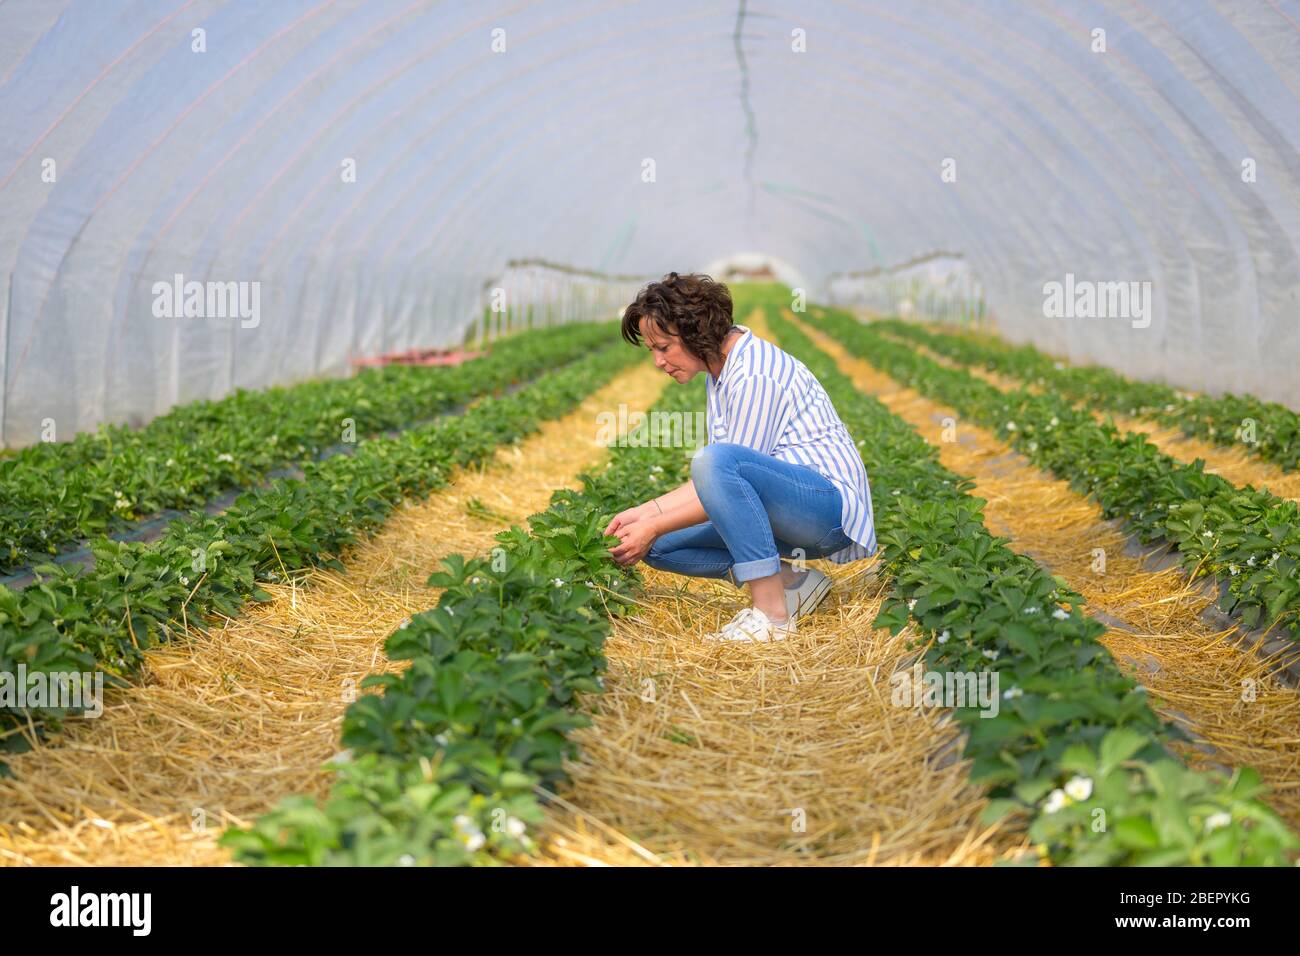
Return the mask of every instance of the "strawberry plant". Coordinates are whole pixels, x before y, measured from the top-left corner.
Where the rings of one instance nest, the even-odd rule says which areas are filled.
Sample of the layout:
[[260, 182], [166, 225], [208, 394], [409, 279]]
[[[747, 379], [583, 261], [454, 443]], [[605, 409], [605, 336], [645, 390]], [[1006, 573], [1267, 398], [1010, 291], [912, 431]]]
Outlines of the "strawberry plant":
[[[241, 862], [262, 865], [482, 865], [498, 863], [537, 848], [528, 831], [543, 819], [534, 788], [562, 780], [564, 759], [572, 753], [568, 732], [589, 722], [584, 711], [602, 690], [603, 645], [611, 617], [631, 608], [640, 574], [613, 562], [603, 528], [632, 495], [652, 495], [652, 477], [679, 483], [689, 475], [689, 461], [678, 448], [632, 446], [615, 448], [608, 467], [582, 477], [583, 489], [556, 491], [548, 509], [497, 535], [498, 552], [480, 557], [449, 556], [428, 583], [443, 589], [436, 607], [414, 616], [390, 635], [385, 646], [389, 658], [411, 662], [402, 673], [368, 677], [363, 686], [379, 691], [354, 701], [344, 717], [343, 740], [354, 758], [341, 766], [324, 806], [304, 797], [287, 798], [247, 830], [229, 830], [221, 839]], [[704, 397], [699, 386], [671, 391], [655, 408], [672, 411], [697, 407]]]
[[962, 365], [982, 367], [1038, 385], [1083, 406], [1151, 419], [1226, 447], [1241, 445], [1241, 428], [1247, 420], [1255, 422], [1254, 440], [1244, 443], [1251, 453], [1288, 471], [1300, 470], [1300, 415], [1282, 405], [1246, 395], [1190, 396], [1163, 384], [1130, 380], [1109, 368], [1097, 366], [1068, 366], [1027, 346], [1013, 346], [990, 336], [950, 335], [896, 319], [874, 323], [887, 332], [926, 347]]
[[0, 574], [15, 571], [35, 555], [54, 554], [70, 542], [104, 533], [125, 531], [144, 516], [201, 505], [223, 491], [260, 482], [276, 469], [305, 464], [342, 445], [347, 419], [357, 441], [416, 423], [570, 360], [614, 338], [612, 323], [601, 323], [522, 333], [496, 343], [490, 355], [453, 368], [428, 368], [397, 365], [364, 370], [353, 378], [322, 380], [258, 391], [239, 390], [220, 400], [194, 402], [171, 410], [138, 430], [112, 425], [61, 444], [41, 443], [0, 460]]
[[[987, 531], [982, 522], [982, 500], [969, 497], [970, 481], [942, 467], [936, 450], [878, 401], [857, 391], [831, 360], [788, 321], [770, 314], [783, 346], [817, 374], [859, 445], [870, 475], [883, 573], [892, 577], [893, 587], [875, 624], [898, 631], [910, 623], [920, 635], [927, 667], [943, 671], [997, 671], [1003, 699], [997, 716], [983, 718], [975, 708], [957, 708], [952, 717], [965, 728], [964, 756], [971, 761], [970, 777], [989, 788], [988, 822], [1007, 817], [1025, 823], [1041, 854], [1054, 863], [1078, 865], [1288, 864], [1300, 842], [1259, 797], [1261, 791], [1253, 771], [1241, 769], [1230, 779], [1186, 769], [1167, 746], [1185, 735], [1174, 725], [1162, 723], [1148, 705], [1144, 690], [1123, 674], [1098, 640], [1106, 627], [1080, 612], [1083, 596]], [[837, 326], [837, 334], [850, 349], [863, 345]]]
[[1276, 628], [1294, 638], [1300, 634], [1300, 504], [1248, 486], [1241, 489], [1217, 475], [1205, 473], [1201, 460], [1187, 466], [1163, 453], [1141, 433], [1120, 433], [1109, 420], [1099, 425], [1088, 412], [1050, 392], [1035, 395], [1025, 388], [1004, 392], [962, 369], [947, 368], [844, 313], [828, 309], [822, 322], [851, 350], [902, 382], [957, 409], [962, 414], [991, 429], [1034, 462], [1098, 501], [1106, 517], [1121, 518], [1143, 543], [1167, 541], [1177, 549], [1184, 567], [1191, 573], [1216, 577], [1225, 587], [1219, 606], [1238, 615], [1246, 626]]
[[[359, 537], [376, 529], [405, 497], [422, 496], [445, 484], [454, 468], [484, 461], [499, 446], [535, 431], [539, 420], [558, 417], [639, 356], [619, 344], [613, 344], [510, 395], [481, 401], [463, 414], [414, 428], [393, 438], [377, 438], [360, 444], [356, 453], [307, 464], [303, 479], [282, 479], [244, 494], [222, 515], [195, 514], [171, 522], [160, 539], [150, 543], [97, 540], [94, 567], [88, 570], [49, 565], [39, 569], [36, 583], [19, 593], [0, 587], [0, 661], [44, 653], [50, 661], [93, 660], [108, 674], [130, 675], [152, 643], [167, 639], [182, 620], [201, 623], [207, 614], [236, 615], [246, 601], [267, 598], [259, 583], [281, 579], [285, 573], [316, 566], [342, 567], [338, 556]], [[21, 730], [35, 719], [55, 726], [64, 713], [46, 707], [19, 711], [0, 710], [0, 738], [13, 748], [22, 744]]]

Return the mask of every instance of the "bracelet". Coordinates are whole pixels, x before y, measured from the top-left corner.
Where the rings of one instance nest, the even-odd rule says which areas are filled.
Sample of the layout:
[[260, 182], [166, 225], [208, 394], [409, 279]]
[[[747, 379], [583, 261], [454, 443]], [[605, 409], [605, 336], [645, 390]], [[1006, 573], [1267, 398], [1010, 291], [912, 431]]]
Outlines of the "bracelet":
[[657, 498], [656, 499], [652, 499], [656, 506], [659, 510], [659, 514], [663, 515], [662, 508], [659, 504]]

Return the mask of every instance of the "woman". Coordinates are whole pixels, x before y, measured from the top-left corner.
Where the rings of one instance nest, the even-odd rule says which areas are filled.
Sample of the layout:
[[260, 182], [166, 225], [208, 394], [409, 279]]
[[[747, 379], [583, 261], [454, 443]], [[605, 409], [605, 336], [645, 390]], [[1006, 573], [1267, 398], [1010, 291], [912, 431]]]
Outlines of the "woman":
[[810, 613], [831, 588], [829, 578], [814, 569], [800, 574], [782, 557], [825, 558], [841, 564], [872, 556], [876, 545], [867, 474], [860, 455], [821, 384], [801, 362], [733, 320], [731, 298], [726, 286], [703, 275], [672, 274], [642, 290], [623, 315], [622, 336], [632, 345], [647, 344], [658, 367], [682, 385], [706, 371], [709, 443], [692, 457], [691, 479], [672, 491], [616, 515], [605, 531], [621, 540], [610, 552], [621, 566], [644, 559], [650, 567], [697, 577], [727, 578], [739, 587], [748, 582], [752, 603], [709, 639], [729, 641], [776, 641], [795, 631], [797, 619]]

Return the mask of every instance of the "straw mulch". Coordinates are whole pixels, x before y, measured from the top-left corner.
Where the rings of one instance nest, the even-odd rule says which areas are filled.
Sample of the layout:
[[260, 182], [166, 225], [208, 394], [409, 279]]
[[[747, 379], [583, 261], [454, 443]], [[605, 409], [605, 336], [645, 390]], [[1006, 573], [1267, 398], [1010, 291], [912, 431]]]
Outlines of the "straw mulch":
[[[435, 605], [438, 592], [424, 582], [447, 553], [484, 553], [498, 530], [545, 508], [554, 489], [576, 485], [575, 475], [598, 466], [609, 452], [596, 444], [597, 415], [626, 402], [632, 408], [648, 408], [668, 380], [647, 362], [617, 377], [564, 419], [548, 423], [521, 444], [501, 450], [486, 468], [463, 472], [442, 492], [398, 510], [380, 532], [346, 555], [347, 574], [315, 570], [282, 587], [267, 586], [274, 600], [248, 609], [246, 615], [150, 653], [139, 686], [109, 695], [101, 718], [72, 723], [54, 742], [11, 760], [17, 778], [0, 781], [0, 861], [11, 864], [223, 864], [229, 857], [215, 842], [225, 824], [247, 822], [290, 793], [326, 794], [330, 778], [319, 766], [338, 752], [341, 717], [363, 676], [391, 666], [381, 650], [385, 638], [406, 616]], [[466, 506], [473, 497], [501, 518], [470, 515]]]
[[[1273, 791], [1268, 800], [1294, 827], [1300, 825], [1300, 694], [1271, 675], [1278, 668], [1235, 642], [1236, 628], [1218, 630], [1199, 618], [1210, 599], [1179, 570], [1146, 571], [1141, 556], [1128, 553], [1128, 538], [1102, 518], [1098, 506], [1038, 469], [986, 430], [962, 421], [956, 412], [924, 397], [849, 354], [815, 328], [803, 328], [834, 357], [860, 388], [874, 395], [938, 447], [945, 467], [976, 479], [975, 495], [987, 499], [984, 515], [991, 532], [1010, 538], [1013, 548], [1033, 557], [1085, 597], [1088, 610], [1112, 627], [1102, 640], [1124, 669], [1149, 690], [1157, 711], [1190, 731], [1200, 741], [1179, 746], [1189, 763], [1197, 767], [1253, 766]], [[958, 442], [941, 442], [942, 420], [950, 416], [958, 421]], [[1105, 549], [1104, 573], [1095, 573], [1093, 548]], [[1255, 700], [1243, 700], [1245, 687], [1253, 689]]]
[[[891, 675], [908, 667], [919, 651], [905, 647], [916, 635], [871, 629], [887, 587], [875, 577], [874, 562], [843, 566], [816, 562], [836, 583], [818, 613], [802, 622], [797, 637], [767, 645], [718, 646], [701, 640], [749, 603], [748, 593], [723, 582], [679, 577], [643, 567], [648, 590], [636, 616], [616, 621], [606, 651], [610, 666], [593, 725], [574, 734], [581, 753], [568, 767], [571, 779], [550, 808], [543, 864], [578, 865], [723, 864], [727, 865], [902, 864], [985, 865], [1028, 848], [1022, 837], [977, 822], [986, 801], [968, 779], [957, 729], [944, 711], [893, 705]], [[765, 332], [760, 311], [747, 320], [757, 333]]]
[[817, 562], [835, 581], [833, 592], [792, 638], [773, 644], [720, 646], [702, 641], [702, 634], [715, 629], [748, 603], [748, 595], [727, 584], [646, 570], [648, 593], [636, 618], [618, 621], [606, 648], [610, 666], [593, 725], [574, 734], [581, 748], [559, 806], [552, 808], [544, 862], [571, 865], [826, 865], [985, 865], [1028, 848], [1021, 837], [977, 823], [986, 801], [959, 759], [959, 732], [945, 710], [893, 705], [890, 675], [909, 666], [918, 651], [907, 649], [910, 629], [897, 636], [870, 627], [888, 588], [874, 577], [874, 563], [843, 566]]

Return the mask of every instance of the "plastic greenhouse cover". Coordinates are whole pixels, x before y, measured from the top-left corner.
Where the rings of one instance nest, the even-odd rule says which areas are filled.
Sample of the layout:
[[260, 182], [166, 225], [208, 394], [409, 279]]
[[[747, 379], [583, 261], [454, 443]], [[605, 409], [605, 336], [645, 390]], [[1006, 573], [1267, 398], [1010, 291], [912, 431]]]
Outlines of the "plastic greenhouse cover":
[[[1016, 3], [976, 0], [906, 3], [492, 2], [381, 0], [8, 0], [0, 4], [0, 435], [7, 446], [34, 442], [51, 419], [62, 438], [103, 421], [143, 421], [178, 402], [346, 370], [352, 356], [459, 341], [484, 306], [484, 290], [512, 260], [537, 257], [600, 273], [652, 278], [755, 249], [791, 265], [817, 300], [836, 276], [953, 249], [969, 263], [1003, 334], [1135, 375], [1211, 391], [1241, 390], [1300, 406], [1297, 239], [1300, 234], [1300, 5], [1282, 0]], [[1134, 282], [1150, 296], [1133, 315], [1078, 319], [1045, 316], [1045, 283]], [[168, 287], [195, 281], [218, 290], [213, 316], [168, 316]]]

